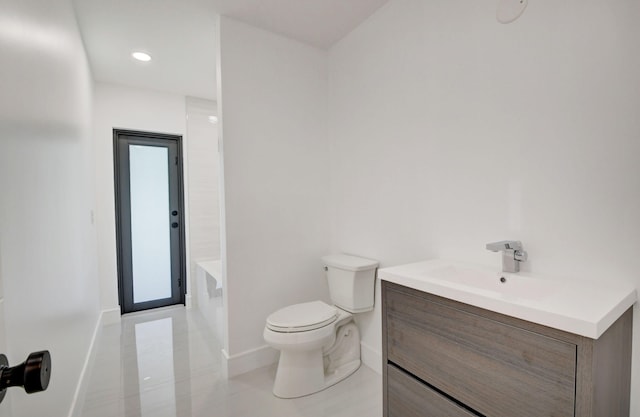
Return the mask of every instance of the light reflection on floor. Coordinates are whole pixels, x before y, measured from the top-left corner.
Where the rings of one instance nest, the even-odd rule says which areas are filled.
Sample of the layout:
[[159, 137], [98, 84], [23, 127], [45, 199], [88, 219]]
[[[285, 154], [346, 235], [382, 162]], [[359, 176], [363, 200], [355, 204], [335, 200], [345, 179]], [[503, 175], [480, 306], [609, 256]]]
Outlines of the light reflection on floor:
[[221, 374], [220, 361], [220, 345], [197, 310], [186, 310], [183, 306], [124, 316], [120, 325], [106, 326], [97, 341], [97, 350], [84, 397], [84, 405], [79, 415], [83, 417], [239, 417], [272, 417], [378, 417], [382, 415], [381, 392], [381, 377], [364, 366], [350, 378], [320, 393], [294, 400], [275, 399], [271, 392], [276, 367], [263, 368], [226, 381]]
[[[172, 337], [168, 337], [162, 341], [169, 341], [169, 343], [158, 342], [156, 334], [173, 335], [172, 317], [148, 322], [136, 323], [134, 328], [137, 365], [138, 371], [138, 382], [140, 397], [139, 407], [141, 415], [149, 415], [154, 410], [157, 400], [145, 393], [153, 390], [158, 381], [167, 381], [171, 379], [174, 373], [174, 357]], [[157, 396], [163, 399], [165, 405], [164, 410], [170, 415], [176, 415], [176, 400], [174, 387], [169, 384], [161, 384], [157, 391]]]

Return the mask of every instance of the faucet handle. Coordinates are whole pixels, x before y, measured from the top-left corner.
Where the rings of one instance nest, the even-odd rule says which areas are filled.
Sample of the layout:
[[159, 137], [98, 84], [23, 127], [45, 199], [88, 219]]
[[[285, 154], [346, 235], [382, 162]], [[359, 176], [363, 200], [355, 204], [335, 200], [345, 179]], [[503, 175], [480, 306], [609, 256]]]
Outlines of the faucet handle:
[[521, 251], [523, 247], [521, 241], [512, 241], [507, 240], [503, 241], [495, 242], [486, 244], [486, 249], [494, 252], [510, 250]]

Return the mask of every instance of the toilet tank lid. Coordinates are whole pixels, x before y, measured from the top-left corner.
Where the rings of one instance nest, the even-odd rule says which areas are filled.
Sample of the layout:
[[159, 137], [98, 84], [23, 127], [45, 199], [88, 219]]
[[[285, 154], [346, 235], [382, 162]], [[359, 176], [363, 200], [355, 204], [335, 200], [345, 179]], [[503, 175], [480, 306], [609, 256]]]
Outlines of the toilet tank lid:
[[327, 266], [353, 271], [358, 271], [374, 269], [379, 265], [378, 261], [351, 255], [341, 254], [336, 254], [332, 255], [323, 256], [322, 258], [323, 263]]

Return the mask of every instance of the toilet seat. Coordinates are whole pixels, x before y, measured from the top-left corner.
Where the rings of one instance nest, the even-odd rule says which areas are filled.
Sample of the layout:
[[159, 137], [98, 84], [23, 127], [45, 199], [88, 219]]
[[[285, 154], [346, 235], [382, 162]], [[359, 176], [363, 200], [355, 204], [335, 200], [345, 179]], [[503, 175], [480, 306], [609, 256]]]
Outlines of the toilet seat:
[[304, 332], [318, 329], [329, 325], [333, 323], [338, 319], [339, 313], [337, 308], [320, 301], [314, 301], [289, 306], [276, 311], [269, 316], [266, 321], [266, 327], [274, 332], [289, 333]]

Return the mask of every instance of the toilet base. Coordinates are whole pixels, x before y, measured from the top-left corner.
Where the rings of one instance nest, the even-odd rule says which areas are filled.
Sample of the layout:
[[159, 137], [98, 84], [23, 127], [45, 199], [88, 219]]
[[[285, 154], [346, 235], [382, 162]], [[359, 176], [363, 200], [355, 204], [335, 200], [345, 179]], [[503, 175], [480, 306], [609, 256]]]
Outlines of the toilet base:
[[325, 389], [341, 381], [357, 371], [361, 365], [361, 361], [362, 360], [358, 359], [351, 362], [347, 363], [336, 369], [334, 373], [325, 377]]
[[360, 356], [359, 332], [355, 323], [351, 322], [338, 327], [334, 345], [325, 350], [321, 349], [314, 349], [307, 351], [283, 350], [281, 352], [273, 390], [274, 395], [280, 398], [296, 398], [312, 394], [323, 390], [341, 381], [351, 375], [359, 368], [361, 363]]
[[[297, 352], [292, 354], [281, 354], [273, 390], [273, 394], [277, 397], [285, 399], [297, 398], [316, 393], [332, 386], [345, 379], [359, 369], [362, 362], [358, 359], [343, 365], [330, 374], [325, 376], [322, 364], [322, 352], [301, 352], [304, 357], [293, 357], [299, 356]], [[315, 362], [318, 365], [318, 357], [320, 366], [317, 366], [312, 369], [305, 365]], [[315, 359], [303, 354], [311, 353], [319, 353]], [[300, 367], [297, 367], [298, 364], [304, 364]]]

